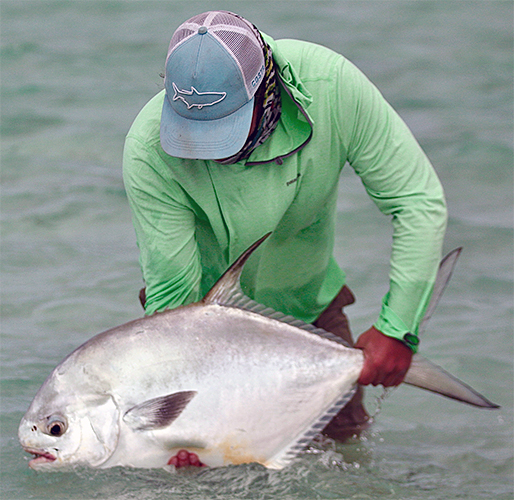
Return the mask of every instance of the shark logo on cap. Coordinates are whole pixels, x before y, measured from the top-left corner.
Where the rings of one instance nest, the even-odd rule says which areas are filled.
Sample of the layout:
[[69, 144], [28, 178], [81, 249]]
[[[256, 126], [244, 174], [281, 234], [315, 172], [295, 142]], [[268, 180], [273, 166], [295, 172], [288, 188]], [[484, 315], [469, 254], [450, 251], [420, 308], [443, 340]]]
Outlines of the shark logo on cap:
[[190, 108], [196, 107], [200, 110], [206, 106], [212, 106], [222, 101], [226, 97], [227, 93], [225, 92], [199, 92], [195, 87], [191, 86], [191, 90], [187, 90], [179, 89], [173, 81], [172, 85], [175, 93], [173, 97], [173, 101], [180, 100], [184, 102], [189, 110]]

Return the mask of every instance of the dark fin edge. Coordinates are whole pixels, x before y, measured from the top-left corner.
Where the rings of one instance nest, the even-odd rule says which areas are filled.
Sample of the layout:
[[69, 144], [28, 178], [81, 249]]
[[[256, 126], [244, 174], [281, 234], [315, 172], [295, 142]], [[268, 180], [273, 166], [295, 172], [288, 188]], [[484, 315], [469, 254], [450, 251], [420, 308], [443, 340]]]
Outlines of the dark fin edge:
[[240, 276], [245, 263], [256, 248], [262, 244], [272, 233], [267, 233], [247, 249], [229, 268], [215, 284], [202, 300], [203, 304], [216, 304], [227, 307], [232, 307], [240, 309], [295, 326], [308, 332], [343, 345], [346, 347], [351, 347], [344, 339], [322, 329], [286, 314], [276, 311], [269, 307], [263, 305], [246, 296], [240, 286]]
[[246, 296], [243, 292], [233, 294], [228, 302], [220, 305], [228, 307], [232, 307], [236, 308], [257, 314], [261, 316], [276, 320], [282, 323], [285, 323], [301, 329], [305, 331], [345, 346], [346, 347], [351, 347], [344, 339], [332, 333], [305, 322], [294, 317], [274, 310], [274, 309], [261, 304]]
[[500, 406], [490, 401], [471, 387], [446, 371], [437, 365], [418, 355], [414, 355], [411, 366], [404, 380], [404, 383], [442, 395], [449, 398], [481, 408], [492, 409], [498, 409]]
[[352, 390], [347, 393], [344, 397], [340, 398], [326, 411], [305, 431], [300, 434], [297, 438], [293, 440], [291, 444], [269, 460], [266, 464], [267, 468], [278, 469], [282, 469], [297, 458], [313, 440], [318, 435], [319, 435], [332, 419], [351, 399], [354, 395], [358, 385], [355, 385]]
[[461, 246], [448, 253], [442, 260], [440, 264], [434, 285], [431, 299], [428, 305], [423, 318], [418, 329], [418, 336], [422, 334], [425, 330], [428, 322], [432, 316], [451, 277], [456, 264], [462, 250]]
[[208, 304], [213, 303], [222, 305], [226, 304], [234, 293], [238, 292], [242, 293], [240, 282], [240, 276], [244, 265], [250, 256], [272, 233], [270, 231], [254, 243], [238, 257], [234, 263], [230, 266], [204, 297], [202, 300], [203, 303]]
[[127, 424], [135, 430], [155, 430], [167, 427], [177, 419], [197, 393], [196, 391], [183, 391], [148, 400], [131, 408], [124, 414], [123, 419]]

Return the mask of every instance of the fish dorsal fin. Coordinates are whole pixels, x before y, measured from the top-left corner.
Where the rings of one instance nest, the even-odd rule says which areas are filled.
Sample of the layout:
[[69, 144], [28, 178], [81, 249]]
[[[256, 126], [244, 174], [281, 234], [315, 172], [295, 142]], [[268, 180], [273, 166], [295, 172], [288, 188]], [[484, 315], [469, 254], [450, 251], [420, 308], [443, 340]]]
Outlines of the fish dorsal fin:
[[[227, 307], [233, 307], [247, 311], [288, 324], [328, 340], [350, 347], [346, 341], [334, 334], [298, 319], [280, 312], [254, 301], [244, 294], [240, 285], [240, 278], [243, 266], [255, 249], [267, 239], [272, 233], [268, 233], [246, 250], [223, 275], [201, 301], [205, 304], [215, 304]], [[281, 469], [297, 457], [308, 445], [312, 440], [348, 402], [355, 392], [356, 386], [335, 402], [312, 423], [307, 429], [303, 431], [284, 448], [272, 457], [265, 465], [270, 468]]]
[[176, 420], [196, 394], [196, 391], [183, 391], [168, 395], [151, 399], [135, 406], [129, 409], [123, 417], [124, 421], [135, 430], [154, 430], [166, 427]]
[[439, 267], [434, 286], [431, 299], [418, 329], [418, 335], [424, 332], [427, 324], [434, 312], [447, 285], [450, 279], [459, 256], [463, 248], [461, 247], [455, 249], [446, 255], [441, 262]]
[[237, 259], [227, 270], [204, 297], [202, 300], [203, 303], [208, 304], [214, 303], [222, 305], [226, 305], [230, 301], [233, 294], [242, 293], [242, 290], [240, 284], [240, 276], [245, 263], [251, 255], [271, 234], [270, 231], [254, 243], [245, 251]]
[[344, 345], [349, 348], [349, 344], [341, 338], [329, 332], [286, 314], [278, 312], [271, 308], [258, 303], [245, 295], [240, 285], [240, 276], [245, 263], [256, 248], [260, 246], [271, 234], [271, 232], [265, 235], [248, 248], [230, 267], [222, 276], [205, 296], [201, 301], [205, 304], [215, 304], [242, 309], [248, 311], [297, 327], [309, 332]]
[[271, 308], [261, 304], [249, 298], [241, 291], [232, 294], [227, 302], [222, 304], [227, 307], [232, 307], [255, 313], [265, 317], [270, 318], [285, 323], [321, 337], [338, 343], [350, 348], [350, 345], [344, 339], [332, 333], [296, 318], [277, 311]]

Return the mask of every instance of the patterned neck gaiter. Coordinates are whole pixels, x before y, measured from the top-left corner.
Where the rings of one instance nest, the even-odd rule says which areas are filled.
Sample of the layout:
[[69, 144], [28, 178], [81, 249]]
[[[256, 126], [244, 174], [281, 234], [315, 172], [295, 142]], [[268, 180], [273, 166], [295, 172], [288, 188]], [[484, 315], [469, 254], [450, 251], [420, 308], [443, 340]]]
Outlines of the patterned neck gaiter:
[[259, 124], [253, 134], [248, 137], [247, 141], [241, 150], [231, 157], [220, 160], [216, 160], [216, 162], [224, 165], [234, 164], [240, 161], [248, 159], [252, 152], [268, 138], [275, 129], [278, 123], [281, 113], [281, 107], [280, 90], [276, 73], [276, 69], [273, 61], [271, 48], [266, 44], [256, 27], [255, 30], [258, 34], [258, 38], [261, 43], [265, 59], [265, 75], [255, 96], [256, 101], [255, 106], [259, 114], [258, 119]]

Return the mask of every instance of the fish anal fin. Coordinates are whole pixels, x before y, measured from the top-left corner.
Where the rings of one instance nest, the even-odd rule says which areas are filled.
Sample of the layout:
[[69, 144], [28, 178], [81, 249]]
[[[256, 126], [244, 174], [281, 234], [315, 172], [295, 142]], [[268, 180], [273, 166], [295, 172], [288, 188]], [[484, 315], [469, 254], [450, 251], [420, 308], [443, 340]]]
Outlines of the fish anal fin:
[[148, 400], [129, 409], [124, 415], [123, 420], [131, 427], [135, 430], [155, 430], [164, 428], [168, 426], [177, 419], [193, 398], [197, 394], [196, 391], [183, 391]]
[[338, 399], [327, 409], [306, 429], [300, 434], [294, 440], [263, 464], [268, 468], [273, 469], [282, 469], [297, 458], [308, 446], [318, 434], [320, 434], [332, 419], [349, 402], [354, 395], [358, 385], [355, 385], [341, 397]]

